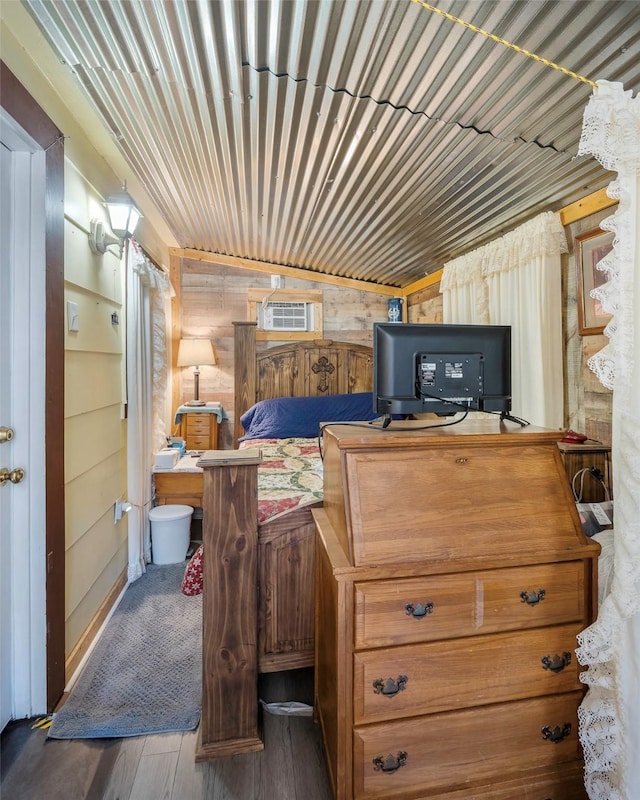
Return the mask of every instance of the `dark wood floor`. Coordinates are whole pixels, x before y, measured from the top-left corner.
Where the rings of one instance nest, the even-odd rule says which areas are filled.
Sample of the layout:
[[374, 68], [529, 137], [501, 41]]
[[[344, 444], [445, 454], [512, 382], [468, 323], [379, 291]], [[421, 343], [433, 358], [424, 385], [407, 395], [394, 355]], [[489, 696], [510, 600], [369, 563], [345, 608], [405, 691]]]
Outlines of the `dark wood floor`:
[[[264, 751], [195, 764], [194, 756], [197, 731], [121, 739], [85, 740], [48, 740], [46, 730], [34, 728], [34, 719], [10, 723], [2, 734], [2, 778], [0, 793], [2, 800], [332, 800], [319, 730], [311, 717], [277, 715], [266, 712], [263, 716]], [[263, 675], [260, 680], [260, 698], [267, 703], [295, 701], [312, 705], [312, 670], [297, 670], [292, 672]]]

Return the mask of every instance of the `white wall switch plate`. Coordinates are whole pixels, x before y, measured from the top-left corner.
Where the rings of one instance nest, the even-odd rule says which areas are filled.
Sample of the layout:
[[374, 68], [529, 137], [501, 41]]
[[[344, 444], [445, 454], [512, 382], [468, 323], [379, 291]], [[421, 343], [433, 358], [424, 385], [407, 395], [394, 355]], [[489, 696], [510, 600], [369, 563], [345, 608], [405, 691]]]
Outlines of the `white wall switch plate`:
[[75, 332], [79, 331], [79, 312], [77, 303], [69, 301], [67, 303], [68, 331], [71, 332]]

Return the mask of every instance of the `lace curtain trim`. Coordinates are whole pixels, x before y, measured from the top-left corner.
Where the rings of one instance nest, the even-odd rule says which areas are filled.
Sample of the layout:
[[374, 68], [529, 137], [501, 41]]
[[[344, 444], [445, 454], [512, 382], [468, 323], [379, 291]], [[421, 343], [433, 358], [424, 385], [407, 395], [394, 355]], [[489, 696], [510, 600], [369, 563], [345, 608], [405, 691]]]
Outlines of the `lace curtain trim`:
[[131, 240], [133, 254], [132, 265], [149, 294], [151, 325], [152, 403], [152, 418], [151, 441], [154, 452], [166, 445], [167, 433], [164, 410], [165, 399], [168, 383], [168, 369], [166, 327], [165, 298], [173, 296], [175, 293], [167, 274], [153, 265], [135, 241]]
[[465, 255], [445, 264], [440, 288], [441, 292], [459, 289], [473, 283], [480, 283], [489, 276], [498, 272], [502, 273], [516, 269], [540, 256], [550, 256], [568, 252], [565, 232], [558, 214], [554, 212], [545, 212], [501, 237]]
[[600, 79], [583, 115], [583, 127], [578, 151], [578, 155], [594, 155], [605, 169], [618, 172], [637, 169], [640, 162], [640, 94], [634, 98], [631, 90], [624, 91], [621, 84]]
[[588, 365], [605, 387], [613, 389], [615, 375], [618, 370], [622, 379], [631, 374], [630, 356], [633, 352], [634, 318], [633, 304], [623, 302], [633, 296], [633, 269], [621, 270], [621, 265], [634, 264], [634, 232], [637, 221], [634, 211], [637, 198], [637, 174], [640, 167], [640, 94], [634, 98], [631, 91], [623, 91], [622, 85], [602, 80], [597, 82], [597, 87], [584, 112], [582, 133], [577, 155], [593, 154], [605, 168], [619, 173], [618, 179], [612, 182], [607, 191], [609, 197], [620, 200], [617, 213], [603, 221], [600, 227], [614, 233], [613, 249], [608, 256], [599, 263], [597, 268], [606, 274], [608, 281], [591, 292], [591, 296], [600, 301], [604, 310], [613, 316], [605, 331], [611, 343], [589, 359]]
[[637, 789], [638, 765], [629, 743], [638, 740], [637, 709], [633, 708], [633, 691], [629, 690], [629, 676], [640, 673], [640, 663], [624, 663], [631, 626], [640, 629], [640, 433], [636, 412], [640, 405], [640, 383], [638, 379], [638, 309], [640, 305], [640, 254], [635, 251], [638, 221], [640, 149], [640, 99], [623, 90], [621, 85], [600, 81], [585, 111], [579, 154], [593, 154], [605, 168], [619, 172], [617, 178], [608, 190], [609, 196], [620, 199], [617, 213], [602, 223], [601, 228], [614, 232], [613, 251], [597, 266], [607, 275], [607, 282], [592, 293], [613, 316], [605, 331], [610, 343], [587, 362], [602, 383], [613, 390], [613, 428], [612, 455], [615, 505], [614, 572], [611, 591], [602, 604], [596, 622], [579, 635], [578, 659], [588, 670], [580, 677], [589, 688], [579, 711], [580, 735], [585, 757], [585, 784], [591, 800], [630, 800]]

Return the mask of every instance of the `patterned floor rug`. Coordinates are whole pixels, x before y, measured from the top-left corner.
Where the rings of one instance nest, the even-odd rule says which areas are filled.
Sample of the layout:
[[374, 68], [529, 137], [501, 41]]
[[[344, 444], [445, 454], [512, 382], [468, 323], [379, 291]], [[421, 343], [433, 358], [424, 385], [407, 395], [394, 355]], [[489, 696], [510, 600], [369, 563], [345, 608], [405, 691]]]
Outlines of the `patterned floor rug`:
[[193, 729], [198, 725], [201, 707], [202, 637], [202, 597], [185, 597], [180, 590], [185, 564], [147, 566], [147, 571], [127, 589], [63, 707], [55, 715], [48, 736], [57, 739], [124, 737]]

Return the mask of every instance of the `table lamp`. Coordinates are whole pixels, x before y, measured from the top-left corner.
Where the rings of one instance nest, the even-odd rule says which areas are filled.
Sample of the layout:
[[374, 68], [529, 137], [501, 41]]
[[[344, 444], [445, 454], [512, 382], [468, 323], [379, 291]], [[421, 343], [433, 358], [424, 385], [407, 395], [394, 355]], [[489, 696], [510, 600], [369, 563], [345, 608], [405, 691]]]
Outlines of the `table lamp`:
[[191, 366], [195, 367], [194, 372], [194, 399], [184, 403], [184, 405], [191, 406], [205, 406], [205, 401], [199, 399], [199, 367], [205, 365], [213, 365], [216, 363], [212, 345], [210, 339], [181, 339], [179, 343], [177, 362], [177, 367], [187, 367]]

